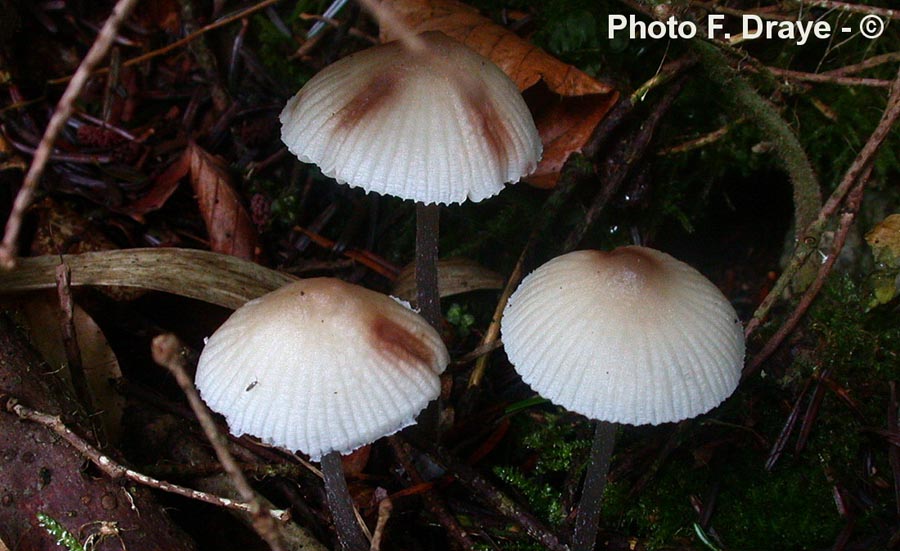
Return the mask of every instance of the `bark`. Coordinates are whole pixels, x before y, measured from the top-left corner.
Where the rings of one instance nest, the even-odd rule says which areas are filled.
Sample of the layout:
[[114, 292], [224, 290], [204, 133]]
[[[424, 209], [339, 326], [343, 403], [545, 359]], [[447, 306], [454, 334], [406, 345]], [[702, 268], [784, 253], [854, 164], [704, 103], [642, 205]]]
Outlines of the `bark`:
[[[95, 551], [192, 551], [196, 546], [163, 512], [147, 489], [92, 475], [83, 457], [73, 448], [44, 426], [21, 420], [12, 413], [0, 410], [0, 537], [12, 551], [48, 550], [59, 549], [56, 539], [38, 524], [37, 513], [42, 513], [56, 520], [81, 542], [93, 535]], [[62, 389], [31, 347], [7, 318], [0, 313], [0, 392], [17, 397], [22, 404], [53, 415], [62, 415], [68, 427], [92, 440], [80, 408]], [[109, 534], [105, 537], [98, 536], [102, 528]]]

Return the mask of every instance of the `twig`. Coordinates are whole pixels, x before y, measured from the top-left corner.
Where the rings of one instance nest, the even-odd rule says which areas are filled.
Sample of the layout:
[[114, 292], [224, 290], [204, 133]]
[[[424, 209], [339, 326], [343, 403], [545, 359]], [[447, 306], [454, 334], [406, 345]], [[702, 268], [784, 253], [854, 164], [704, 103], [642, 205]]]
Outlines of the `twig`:
[[393, 507], [391, 499], [387, 497], [385, 497], [379, 501], [378, 510], [378, 515], [375, 530], [374, 530], [371, 544], [370, 551], [380, 551], [382, 541], [384, 536], [385, 528], [390, 517]]
[[799, 418], [800, 409], [804, 399], [812, 383], [812, 378], [808, 378], [801, 390], [788, 417], [771, 449], [764, 466], [766, 471], [771, 471], [781, 456], [794, 429]]
[[[210, 94], [215, 112], [220, 116], [226, 112], [231, 101], [228, 93], [222, 81], [216, 57], [201, 36], [188, 46], [200, 69], [205, 75], [209, 83]], [[184, 31], [193, 34], [199, 29], [196, 21], [194, 0], [179, 0], [181, 7], [180, 12]]]
[[832, 0], [803, 0], [803, 4], [810, 6], [820, 7], [828, 9], [844, 11], [854, 13], [875, 15], [891, 19], [900, 19], [900, 10], [896, 10], [856, 4]]
[[578, 180], [575, 168], [564, 168], [562, 178], [560, 182], [546, 201], [537, 220], [533, 221], [532, 230], [502, 291], [489, 325], [476, 350], [478, 352], [475, 366], [468, 380], [468, 389], [479, 386], [483, 378], [492, 351], [499, 347], [500, 327], [503, 312], [511, 295], [524, 275], [524, 266], [539, 238], [543, 233], [573, 190]]
[[[452, 514], [430, 489], [426, 489], [421, 495], [428, 509], [437, 519], [459, 546], [468, 551], [474, 550], [474, 545]], [[418, 486], [425, 482], [414, 465], [409, 455], [407, 444], [394, 435], [387, 438], [396, 457], [413, 484]]]
[[676, 145], [662, 148], [655, 153], [660, 156], [665, 156], [683, 153], [709, 145], [719, 140], [725, 136], [736, 126], [746, 120], [742, 117], [734, 121], [726, 124], [718, 129], [698, 137], [681, 143]]
[[[185, 37], [163, 47], [125, 61], [121, 64], [121, 68], [132, 66], [166, 54], [183, 46], [197, 39], [206, 33], [219, 28], [246, 17], [256, 12], [275, 4], [281, 0], [265, 0], [260, 3], [226, 17], [203, 27]], [[60, 78], [48, 81], [49, 85], [56, 85], [68, 82], [77, 76], [77, 71], [75, 75]], [[108, 73], [110, 68], [100, 68], [89, 76], [98, 76]]]
[[871, 168], [860, 180], [859, 184], [851, 193], [847, 200], [846, 211], [841, 215], [838, 229], [835, 235], [833, 245], [828, 254], [827, 258], [822, 264], [814, 281], [805, 292], [789, 317], [763, 347], [746, 366], [742, 376], [747, 377], [756, 371], [760, 366], [778, 347], [783, 341], [795, 328], [817, 296], [823, 285], [843, 247], [848, 233], [858, 211], [863, 193]]
[[721, 87], [738, 115], [744, 115], [756, 124], [767, 139], [772, 140], [776, 146], [773, 150], [779, 157], [790, 178], [793, 189], [794, 216], [798, 227], [804, 228], [815, 218], [821, 207], [821, 196], [818, 181], [811, 163], [794, 131], [782, 117], [776, 107], [761, 95], [736, 71], [731, 67], [722, 52], [714, 45], [702, 40], [693, 40], [691, 43], [709, 77]]
[[643, 101], [646, 96], [651, 90], [660, 86], [666, 83], [686, 70], [696, 65], [697, 61], [695, 57], [688, 55], [679, 58], [661, 67], [657, 73], [637, 88], [629, 97], [630, 102], [633, 104]]
[[746, 15], [756, 15], [764, 19], [776, 20], [793, 21], [797, 20], [796, 16], [779, 14], [780, 13], [771, 13], [759, 10], [740, 10], [721, 5], [717, 1], [709, 2], [705, 2], [697, 0], [692, 0], [689, 4], [700, 7], [708, 11], [716, 12], [743, 18]]
[[867, 59], [859, 63], [842, 67], [821, 73], [836, 76], [844, 76], [864, 71], [882, 64], [900, 61], [900, 52], [891, 52], [885, 54], [877, 55]]
[[891, 81], [887, 80], [871, 78], [855, 77], [822, 73], [810, 73], [779, 68], [768, 66], [767, 69], [774, 74], [792, 80], [807, 82], [824, 83], [848, 86], [861, 86], [887, 88], [891, 87]]
[[[71, 273], [69, 267], [64, 263], [60, 263], [56, 268], [57, 290], [57, 296], [61, 313], [61, 334], [69, 373], [76, 396], [83, 408], [90, 414], [95, 412], [94, 406], [84, 369], [81, 352], [77, 338], [77, 333], [74, 320], [74, 302], [71, 291]], [[89, 415], [95, 438], [95, 443], [105, 442], [105, 435], [99, 434], [103, 424], [96, 423], [93, 415]]]
[[225, 440], [219, 431], [209, 411], [201, 400], [187, 373], [181, 344], [175, 336], [170, 334], [163, 334], [154, 338], [151, 345], [152, 354], [155, 362], [169, 370], [186, 396], [203, 430], [213, 447], [217, 457], [243, 500], [249, 506], [249, 510], [253, 516], [253, 527], [274, 551], [284, 551], [285, 547], [278, 526], [266, 506], [260, 501], [225, 444]]
[[620, 140], [604, 160], [602, 172], [599, 180], [603, 183], [581, 221], [568, 235], [562, 247], [564, 253], [575, 249], [602, 212], [606, 205], [622, 184], [634, 165], [642, 158], [651, 142], [659, 123], [671, 107], [686, 82], [686, 76], [682, 76], [669, 87], [656, 105], [653, 111], [628, 140]]
[[871, 166], [878, 151], [890, 132], [900, 115], [900, 70], [898, 70], [886, 108], [879, 123], [845, 174], [840, 183], [823, 206], [815, 220], [800, 233], [791, 260], [769, 293], [754, 313], [752, 318], [745, 329], [745, 336], [749, 338], [767, 316], [771, 308], [787, 286], [795, 274], [815, 250], [827, 222], [834, 214], [851, 189]]
[[17, 243], [25, 211], [29, 206], [42, 174], [52, 152], [54, 143], [74, 110], [74, 104], [87, 82], [93, 69], [105, 57], [115, 38], [119, 28], [136, 4], [138, 0], [119, 0], [98, 34], [96, 39], [79, 66], [59, 101], [38, 146], [31, 164], [17, 195], [7, 222], [3, 240], [0, 244], [0, 267], [7, 269], [14, 267], [17, 254]]
[[427, 442], [417, 442], [416, 446], [426, 450], [431, 458], [444, 467], [448, 474], [475, 493], [496, 510], [516, 523], [524, 529], [526, 533], [551, 551], [567, 551], [567, 547], [561, 543], [554, 533], [546, 528], [538, 519], [523, 509], [513, 500], [498, 489], [467, 464], [455, 460], [441, 449]]
[[[23, 405], [15, 398], [0, 392], [0, 407], [24, 420], [37, 423], [53, 431], [89, 460], [104, 473], [112, 478], [126, 478], [140, 484], [156, 489], [225, 508], [243, 512], [252, 512], [249, 505], [155, 479], [118, 464], [75, 433], [65, 425], [60, 417], [37, 411]], [[273, 509], [268, 512], [274, 518], [286, 521], [289, 515], [287, 511]]]
[[[358, 0], [358, 3], [371, 13], [379, 23], [379, 27], [393, 36], [402, 41], [409, 51], [419, 53], [430, 53], [425, 42], [417, 35], [411, 29], [402, 19], [393, 7], [388, 3], [375, 0]], [[463, 82], [467, 82], [464, 78]]]
[[[373, 271], [383, 276], [391, 281], [395, 281], [399, 277], [400, 269], [396, 266], [384, 259], [368, 251], [360, 249], [345, 249], [340, 253], [345, 257], [364, 265]], [[294, 226], [294, 230], [302, 233], [312, 241], [323, 248], [333, 249], [337, 243], [309, 229], [298, 226]]]

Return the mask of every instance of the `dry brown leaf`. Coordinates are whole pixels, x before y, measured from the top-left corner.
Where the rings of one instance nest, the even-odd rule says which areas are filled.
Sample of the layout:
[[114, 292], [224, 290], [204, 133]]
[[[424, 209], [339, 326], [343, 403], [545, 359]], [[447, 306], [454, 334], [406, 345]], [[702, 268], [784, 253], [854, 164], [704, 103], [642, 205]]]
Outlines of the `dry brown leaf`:
[[257, 239], [256, 229], [247, 210], [245, 209], [231, 183], [229, 174], [223, 161], [207, 152], [192, 141], [188, 147], [190, 166], [191, 181], [209, 236], [211, 250], [250, 260], [254, 259]]
[[[57, 201], [49, 196], [32, 207], [31, 212], [38, 219], [31, 243], [30, 251], [33, 256], [47, 255], [76, 254], [88, 252], [113, 250], [118, 248], [96, 225], [65, 203]], [[136, 299], [144, 294], [144, 290], [122, 287], [106, 287], [101, 291], [117, 301], [128, 301]]]
[[[391, 5], [415, 33], [438, 29], [495, 62], [523, 91], [534, 88], [539, 92], [526, 95], [544, 145], [543, 157], [535, 173], [525, 180], [539, 187], [553, 187], [558, 181], [559, 173], [567, 158], [572, 154], [581, 151], [596, 127], [618, 98], [618, 93], [609, 85], [598, 81], [576, 68], [559, 60], [487, 18], [480, 15], [476, 9], [453, 0], [391, 0]], [[382, 28], [381, 40], [386, 41], [396, 39]]]
[[9, 143], [4, 136], [0, 135], [0, 172], [13, 169], [24, 172], [28, 169], [28, 165]]
[[146, 0], [142, 4], [141, 9], [136, 10], [136, 16], [143, 26], [153, 29], [158, 28], [170, 34], [176, 35], [181, 32], [181, 8], [178, 0]]
[[158, 175], [154, 179], [149, 191], [139, 199], [125, 206], [123, 211], [139, 222], [143, 222], [143, 215], [161, 208], [176, 190], [181, 180], [189, 173], [191, 166], [191, 151], [189, 147], [180, 156]]
[[[111, 382], [122, 377], [118, 361], [102, 331], [93, 319], [81, 308], [76, 305], [73, 311], [73, 320], [84, 373], [94, 409], [101, 420], [109, 444], [117, 442], [121, 433], [121, 423], [125, 400], [114, 388]], [[58, 370], [65, 380], [71, 384], [60, 321], [59, 304], [54, 293], [33, 295], [22, 307], [32, 343], [52, 369]]]

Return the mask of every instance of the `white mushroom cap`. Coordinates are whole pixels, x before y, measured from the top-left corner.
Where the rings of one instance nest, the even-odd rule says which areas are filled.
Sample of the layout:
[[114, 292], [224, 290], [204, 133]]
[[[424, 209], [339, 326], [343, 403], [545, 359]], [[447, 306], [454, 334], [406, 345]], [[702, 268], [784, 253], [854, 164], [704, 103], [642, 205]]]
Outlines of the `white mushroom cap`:
[[662, 252], [643, 247], [631, 246], [608, 251], [577, 251], [553, 259], [527, 276], [510, 298], [502, 318], [502, 338], [509, 359], [527, 384], [550, 401], [593, 419], [639, 425], [677, 421], [699, 415], [718, 405], [733, 392], [739, 381], [745, 350], [742, 326], [731, 304], [710, 281], [690, 266]]
[[280, 116], [283, 142], [302, 161], [317, 164], [324, 174], [355, 187], [426, 203], [458, 203], [469, 199], [477, 202], [500, 192], [505, 182], [515, 182], [535, 169], [543, 148], [534, 121], [515, 84], [494, 63], [443, 34], [435, 31], [419, 35], [427, 47], [425, 53], [412, 53], [399, 42], [386, 43], [345, 57], [316, 74], [287, 104]]
[[414, 423], [414, 417], [440, 392], [439, 376], [450, 360], [440, 336], [419, 315], [391, 297], [332, 278], [314, 278], [290, 284], [241, 306], [208, 340], [199, 361], [195, 384], [209, 407], [225, 416], [232, 434], [251, 434], [270, 444], [307, 453], [314, 460], [334, 450], [344, 454]]

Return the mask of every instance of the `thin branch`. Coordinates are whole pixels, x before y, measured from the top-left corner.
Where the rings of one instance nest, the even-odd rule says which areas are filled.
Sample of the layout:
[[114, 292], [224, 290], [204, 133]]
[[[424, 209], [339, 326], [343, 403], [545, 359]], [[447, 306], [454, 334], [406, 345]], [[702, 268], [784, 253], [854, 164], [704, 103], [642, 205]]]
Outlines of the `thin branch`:
[[273, 551], [286, 551], [279, 528], [268, 509], [258, 497], [225, 444], [226, 440], [219, 431], [211, 415], [186, 372], [186, 361], [182, 352], [183, 346], [173, 334], [164, 334], [154, 337], [151, 346], [153, 358], [156, 363], [168, 369], [186, 396], [203, 430], [213, 447], [217, 457], [241, 497], [249, 506], [249, 510], [253, 516], [253, 526], [256, 531], [269, 545]]
[[[456, 519], [446, 507], [438, 498], [431, 489], [427, 489], [421, 494], [426, 506], [453, 539], [458, 546], [467, 551], [474, 551], [474, 544], [465, 532]], [[425, 482], [410, 458], [407, 444], [394, 435], [388, 437], [388, 441], [400, 464], [413, 484], [417, 486], [421, 485]]]
[[810, 6], [861, 14], [870, 14], [892, 19], [900, 19], [900, 10], [896, 10], [856, 4], [832, 0], [803, 0], [803, 4]]
[[[84, 409], [90, 414], [96, 412], [86, 376], [74, 318], [75, 306], [70, 284], [71, 280], [71, 271], [66, 263], [60, 263], [57, 267], [56, 273], [57, 283], [57, 297], [61, 315], [60, 320], [63, 345], [70, 378], [77, 398]], [[89, 415], [92, 430], [95, 436], [95, 443], [102, 443], [106, 441], [105, 434], [101, 432], [103, 423], [98, 423], [93, 415]]]
[[867, 59], [859, 63], [842, 67], [821, 73], [836, 76], [844, 76], [858, 73], [883, 64], [895, 62], [900, 62], [900, 52], [891, 52], [885, 54], [877, 55]]
[[370, 551], [380, 551], [381, 547], [381, 543], [383, 539], [386, 526], [391, 514], [393, 507], [391, 499], [387, 497], [385, 497], [379, 501], [377, 522], [376, 525], [371, 542]]
[[691, 45], [700, 58], [705, 70], [711, 79], [719, 84], [725, 96], [738, 116], [743, 115], [758, 126], [765, 137], [774, 142], [776, 146], [773, 150], [780, 159], [790, 178], [793, 190], [794, 215], [798, 227], [806, 227], [816, 216], [821, 207], [822, 202], [818, 179], [807, 155], [794, 131], [771, 102], [759, 94], [744, 77], [731, 67], [723, 53], [714, 45], [703, 40], [692, 40]]
[[861, 86], [887, 88], [891, 87], [891, 81], [887, 80], [871, 78], [855, 77], [838, 75], [823, 73], [809, 73], [778, 68], [770, 66], [766, 68], [775, 75], [783, 77], [792, 80], [806, 82], [824, 83], [848, 86]]
[[476, 493], [487, 503], [497, 511], [515, 522], [524, 529], [525, 533], [543, 545], [545, 549], [552, 551], [567, 551], [567, 547], [561, 543], [555, 534], [541, 523], [542, 522], [520, 506], [512, 499], [497, 488], [489, 481], [467, 464], [454, 459], [442, 449], [429, 442], [420, 442], [415, 442], [416, 447], [424, 451], [438, 464], [445, 468], [448, 474], [470, 490]]
[[756, 372], [759, 368], [781, 344], [784, 340], [796, 327], [818, 295], [842, 249], [851, 226], [858, 212], [865, 185], [871, 170], [870, 168], [847, 199], [846, 211], [840, 216], [839, 228], [835, 234], [833, 245], [821, 266], [815, 279], [803, 295], [789, 317], [768, 341], [760, 352], [756, 354], [744, 369], [742, 376], [747, 377]]
[[716, 130], [676, 145], [663, 148], [655, 153], [660, 156], [665, 156], [683, 153], [697, 149], [711, 144], [716, 142], [727, 135], [735, 126], [742, 123], [745, 119], [742, 117], [734, 121], [727, 124]]
[[743, 17], [747, 15], [757, 15], [763, 19], [789, 21], [796, 21], [798, 17], [791, 15], [786, 15], [778, 13], [772, 13], [760, 10], [742, 10], [728, 7], [720, 4], [716, 1], [710, 2], [705, 2], [697, 0], [692, 0], [690, 4], [704, 9], [708, 11], [726, 14], [738, 17]]
[[781, 295], [796, 273], [816, 249], [827, 222], [835, 213], [853, 187], [866, 172], [874, 161], [875, 156], [900, 116], [900, 70], [898, 70], [886, 108], [879, 123], [845, 174], [841, 182], [822, 207], [816, 219], [805, 228], [797, 242], [792, 258], [769, 293], [759, 306], [745, 329], [745, 337], [752, 335], [768, 314], [775, 302]]
[[74, 102], [79, 97], [93, 70], [107, 54], [115, 39], [119, 28], [137, 3], [137, 0], [119, 0], [101, 29], [95, 41], [81, 63], [58, 103], [53, 113], [14, 203], [6, 225], [5, 235], [0, 246], [0, 267], [8, 269], [14, 267], [17, 254], [17, 243], [25, 211], [30, 204], [42, 174], [52, 152], [54, 143], [74, 110]]
[[[123, 68], [136, 65], [166, 54], [194, 41], [206, 33], [219, 28], [246, 17], [279, 2], [281, 0], [265, 0], [260, 3], [209, 24], [186, 36], [170, 44], [158, 49], [125, 61], [119, 66]], [[77, 71], [75, 75], [65, 77], [48, 81], [49, 85], [56, 85], [68, 82], [77, 76]], [[98, 76], [108, 73], [111, 68], [107, 67], [98, 70], [89, 76]]]
[[[158, 480], [120, 465], [76, 434], [64, 424], [60, 417], [34, 410], [18, 402], [16, 398], [0, 393], [0, 407], [24, 420], [37, 423], [53, 431], [94, 464], [101, 471], [113, 479], [126, 478], [134, 482], [156, 489], [225, 508], [243, 512], [252, 512], [250, 505]], [[269, 511], [272, 517], [284, 521], [289, 518], [287, 511], [274, 509]]]

